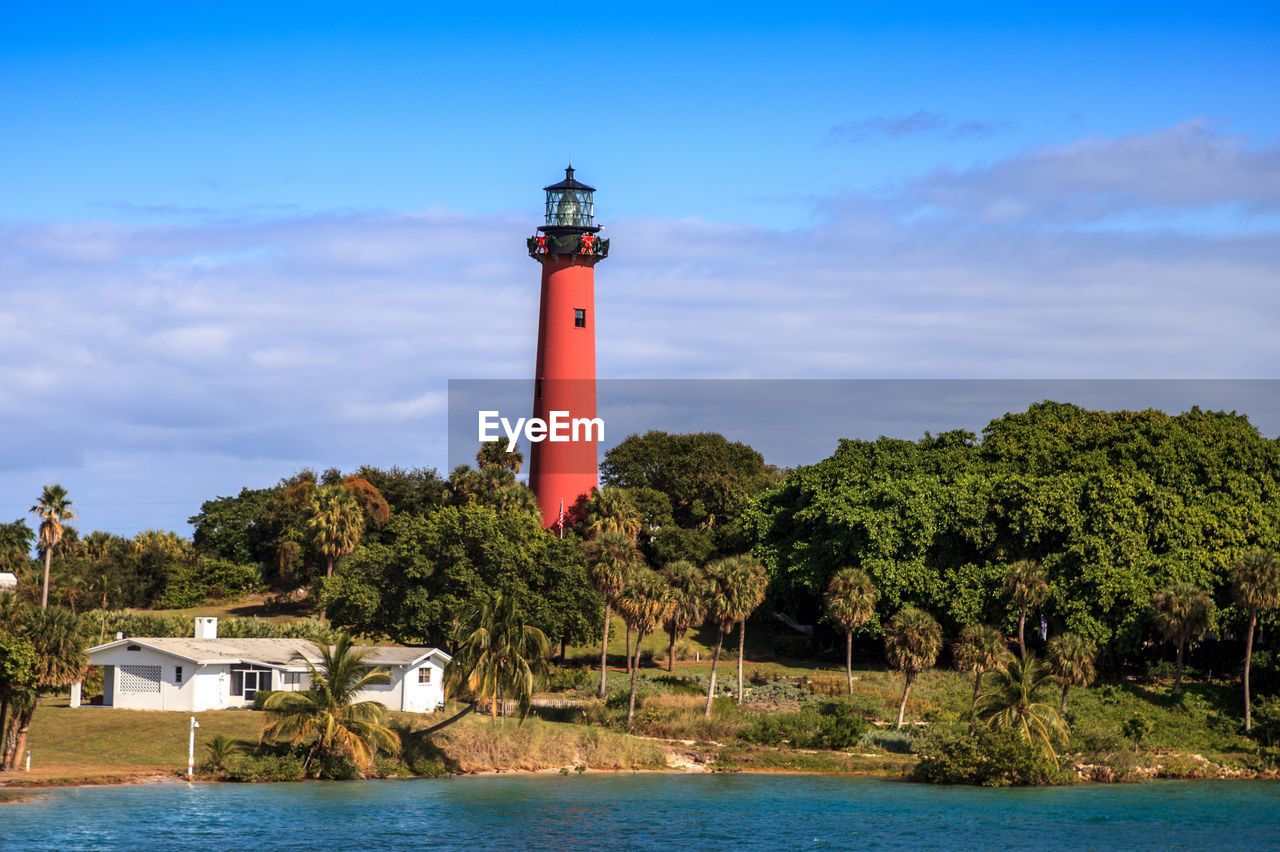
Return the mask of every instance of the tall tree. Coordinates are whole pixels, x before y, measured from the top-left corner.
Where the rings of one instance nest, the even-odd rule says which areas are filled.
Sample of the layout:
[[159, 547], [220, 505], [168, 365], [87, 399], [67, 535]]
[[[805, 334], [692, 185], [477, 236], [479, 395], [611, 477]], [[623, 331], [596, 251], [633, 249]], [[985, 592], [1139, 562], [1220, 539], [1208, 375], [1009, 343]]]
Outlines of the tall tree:
[[326, 577], [332, 577], [336, 562], [354, 551], [358, 545], [365, 528], [365, 518], [359, 502], [347, 488], [339, 484], [320, 486], [310, 499], [308, 527], [318, 550], [326, 559]]
[[482, 443], [480, 449], [476, 455], [477, 466], [482, 469], [486, 467], [498, 467], [510, 471], [513, 475], [519, 473], [523, 465], [524, 457], [517, 444], [513, 445], [508, 437], [500, 437], [495, 441]]
[[901, 728], [912, 683], [919, 674], [934, 665], [942, 645], [941, 627], [931, 614], [914, 607], [905, 607], [886, 625], [885, 636], [886, 655], [891, 666], [904, 673], [905, 681], [895, 729]]
[[853, 631], [870, 619], [874, 613], [877, 597], [873, 583], [866, 573], [857, 568], [847, 567], [836, 572], [828, 585], [825, 601], [828, 615], [846, 631], [846, 669], [848, 693], [853, 694], [852, 657]]
[[362, 770], [367, 769], [378, 750], [392, 751], [399, 747], [399, 736], [385, 724], [386, 712], [382, 704], [375, 701], [355, 701], [357, 694], [368, 686], [390, 683], [390, 675], [383, 669], [371, 667], [364, 661], [369, 651], [356, 648], [348, 634], [340, 633], [333, 645], [314, 643], [319, 663], [305, 660], [310, 676], [310, 687], [300, 692], [276, 692], [267, 697], [264, 707], [272, 720], [261, 730], [260, 739], [284, 739], [296, 744], [310, 742], [310, 747], [304, 769], [309, 772], [316, 761], [327, 756], [340, 755], [348, 757]]
[[970, 722], [971, 728], [973, 721], [984, 673], [1002, 667], [1010, 656], [1007, 640], [997, 628], [976, 623], [967, 626], [962, 630], [953, 649], [953, 655], [957, 670], [975, 673], [975, 681], [970, 713]]
[[1051, 672], [1062, 688], [1059, 707], [1059, 714], [1065, 717], [1068, 691], [1071, 686], [1087, 687], [1096, 677], [1096, 664], [1097, 649], [1093, 642], [1077, 634], [1068, 632], [1057, 635], [1047, 645], [1047, 662]]
[[55, 607], [21, 611], [16, 615], [17, 633], [26, 637], [35, 650], [34, 684], [13, 696], [4, 736], [4, 768], [13, 771], [26, 747], [27, 736], [40, 694], [64, 688], [83, 679], [88, 669], [88, 659], [84, 652], [84, 642], [79, 633], [79, 621], [67, 610]]
[[41, 604], [42, 609], [48, 607], [50, 566], [54, 549], [63, 538], [64, 531], [63, 522], [75, 519], [74, 504], [69, 500], [67, 491], [59, 484], [45, 485], [39, 501], [29, 511], [40, 519], [38, 544], [44, 558], [44, 573]]
[[0, 566], [11, 572], [17, 573], [18, 568], [29, 563], [30, 559], [30, 550], [36, 540], [36, 534], [22, 518], [8, 524], [0, 524]]
[[647, 568], [633, 575], [616, 599], [617, 608], [631, 629], [636, 632], [635, 654], [630, 666], [630, 691], [628, 707], [627, 724], [629, 728], [634, 718], [637, 678], [641, 646], [645, 637], [653, 632], [665, 619], [673, 603], [671, 589], [667, 582], [655, 572]]
[[1056, 757], [1055, 745], [1068, 739], [1068, 731], [1060, 714], [1052, 706], [1041, 701], [1042, 692], [1054, 682], [1052, 672], [1033, 655], [1009, 661], [1008, 669], [997, 670], [988, 681], [988, 690], [979, 697], [978, 717], [992, 728], [1014, 728], [1020, 731], [1028, 742], [1039, 742], [1047, 755]]
[[1025, 659], [1027, 655], [1024, 628], [1029, 609], [1040, 606], [1048, 599], [1049, 589], [1046, 573], [1041, 565], [1034, 560], [1025, 559], [1016, 561], [1009, 566], [1006, 575], [1006, 586], [1014, 603], [1019, 607], [1018, 634], [1019, 652], [1020, 658]]
[[1151, 595], [1154, 608], [1153, 625], [1165, 640], [1176, 644], [1176, 672], [1173, 690], [1174, 695], [1180, 693], [1182, 685], [1184, 650], [1185, 645], [1204, 633], [1210, 626], [1214, 605], [1209, 593], [1194, 584], [1179, 583]]
[[471, 606], [463, 614], [460, 640], [453, 658], [445, 669], [445, 685], [450, 694], [469, 693], [476, 702], [488, 702], [492, 720], [496, 720], [500, 705], [505, 719], [507, 700], [516, 700], [520, 721], [530, 712], [532, 696], [546, 675], [551, 652], [547, 638], [541, 630], [528, 624], [515, 599], [508, 595], [499, 594]]
[[665, 616], [663, 625], [669, 635], [668, 660], [668, 672], [674, 672], [674, 656], [676, 642], [686, 634], [689, 629], [702, 624], [706, 618], [707, 578], [703, 571], [688, 561], [679, 560], [666, 566], [661, 572], [670, 587], [672, 603]]
[[605, 532], [583, 544], [583, 548], [587, 563], [588, 578], [592, 585], [605, 599], [602, 635], [599, 696], [603, 698], [606, 690], [607, 654], [612, 608], [617, 595], [623, 590], [632, 574], [642, 566], [642, 561], [633, 540], [618, 532]]
[[1273, 609], [1280, 605], [1280, 557], [1259, 548], [1242, 554], [1233, 565], [1233, 592], [1235, 600], [1248, 611], [1248, 623], [1242, 683], [1243, 688], [1245, 731], [1251, 730], [1252, 715], [1251, 710], [1250, 675], [1253, 642], [1258, 612]]
[[743, 628], [745, 621], [763, 601], [768, 579], [762, 566], [749, 556], [739, 555], [718, 560], [706, 568], [709, 584], [707, 604], [708, 615], [717, 625], [717, 640], [713, 656], [705, 710], [706, 717], [710, 715], [714, 697], [718, 662], [725, 634], [737, 626], [739, 630], [738, 676], [738, 702], [742, 696], [742, 668], [744, 633]]
[[594, 537], [609, 532], [625, 535], [633, 540], [637, 540], [642, 528], [642, 516], [625, 489], [614, 487], [606, 487], [592, 493], [585, 506], [586, 529], [588, 536]]

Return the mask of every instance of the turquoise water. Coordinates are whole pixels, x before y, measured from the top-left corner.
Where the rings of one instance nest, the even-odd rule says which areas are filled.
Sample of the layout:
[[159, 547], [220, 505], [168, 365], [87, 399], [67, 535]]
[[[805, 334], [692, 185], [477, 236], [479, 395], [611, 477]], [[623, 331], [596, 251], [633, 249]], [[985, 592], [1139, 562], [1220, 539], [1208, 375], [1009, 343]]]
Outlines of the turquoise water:
[[260, 785], [172, 784], [40, 791], [32, 800], [0, 807], [0, 848], [7, 850], [243, 849], [378, 850], [439, 846], [448, 848], [765, 849], [841, 848], [1036, 849], [1150, 849], [1280, 848], [1280, 784], [1269, 782], [1160, 782], [1141, 785], [998, 790], [930, 786], [863, 778], [812, 776], [643, 774], [480, 778]]

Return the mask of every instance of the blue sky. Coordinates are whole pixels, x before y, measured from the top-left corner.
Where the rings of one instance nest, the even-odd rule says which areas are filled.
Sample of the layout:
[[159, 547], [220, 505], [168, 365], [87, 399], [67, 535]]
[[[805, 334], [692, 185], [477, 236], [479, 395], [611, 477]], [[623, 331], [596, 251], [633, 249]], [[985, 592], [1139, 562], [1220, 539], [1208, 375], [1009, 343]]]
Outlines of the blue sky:
[[1273, 4], [990, 5], [686, 4], [593, 7], [269, 4], [7, 7], [0, 49], [0, 519], [21, 514], [46, 482], [60, 481], [79, 502], [85, 529], [179, 528], [204, 498], [271, 483], [303, 466], [445, 465], [444, 394], [449, 378], [524, 378], [531, 368], [538, 275], [521, 242], [539, 221], [541, 193], [571, 155], [581, 177], [598, 187], [597, 212], [615, 243], [598, 276], [600, 375], [612, 378], [1277, 378], [1280, 307], [1280, 13]]

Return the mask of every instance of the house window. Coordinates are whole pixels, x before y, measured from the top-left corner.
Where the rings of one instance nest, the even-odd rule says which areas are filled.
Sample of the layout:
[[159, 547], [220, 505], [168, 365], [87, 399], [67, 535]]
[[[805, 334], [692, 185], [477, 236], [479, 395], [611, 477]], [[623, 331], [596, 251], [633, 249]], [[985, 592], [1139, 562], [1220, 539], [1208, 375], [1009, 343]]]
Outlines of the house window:
[[574, 311], [574, 326], [577, 328], [586, 328], [586, 313], [585, 309], [577, 308]]
[[301, 673], [297, 672], [285, 672], [283, 675], [283, 687], [286, 689], [299, 689], [301, 680]]
[[430, 684], [432, 681], [432, 670], [428, 667], [423, 667], [418, 670], [418, 680], [419, 684]]
[[269, 691], [271, 687], [271, 670], [264, 667], [247, 665], [245, 666], [233, 666], [231, 670], [230, 695], [251, 700], [258, 690]]
[[181, 686], [183, 679], [183, 667], [180, 665], [175, 666], [174, 683]]
[[137, 645], [131, 645], [133, 644], [127, 646], [126, 650], [132, 652], [137, 652], [141, 651], [141, 647]]

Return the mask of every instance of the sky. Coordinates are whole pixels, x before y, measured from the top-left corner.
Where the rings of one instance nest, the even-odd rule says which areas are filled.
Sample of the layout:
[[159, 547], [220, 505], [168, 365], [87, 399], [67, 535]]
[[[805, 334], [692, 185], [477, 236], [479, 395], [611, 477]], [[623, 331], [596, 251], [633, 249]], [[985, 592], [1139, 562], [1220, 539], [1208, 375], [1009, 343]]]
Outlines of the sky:
[[[79, 506], [79, 527], [131, 535], [149, 527], [182, 531], [203, 500], [273, 483], [305, 467], [446, 467], [448, 381], [531, 377], [540, 273], [523, 246], [542, 218], [542, 186], [559, 179], [568, 160], [596, 191], [596, 212], [612, 250], [597, 270], [598, 371], [603, 379], [1280, 380], [1280, 8], [1273, 4], [601, 4], [597, 6], [122, 2], [7, 5], [0, 35], [0, 520], [21, 517], [47, 483], [60, 482]], [[811, 439], [834, 448], [840, 429]]]

